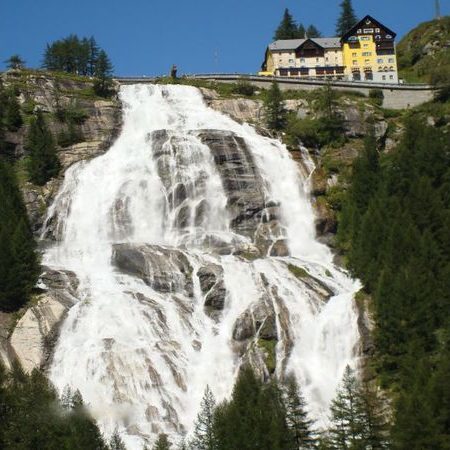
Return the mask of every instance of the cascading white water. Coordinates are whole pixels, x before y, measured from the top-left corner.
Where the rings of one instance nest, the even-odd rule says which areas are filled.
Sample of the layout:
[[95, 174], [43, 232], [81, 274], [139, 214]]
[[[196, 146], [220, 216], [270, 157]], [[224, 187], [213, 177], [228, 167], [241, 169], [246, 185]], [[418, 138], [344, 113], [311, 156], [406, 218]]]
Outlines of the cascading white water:
[[[66, 385], [79, 389], [106, 435], [117, 429], [130, 449], [141, 449], [144, 443], [151, 443], [160, 431], [173, 435], [191, 430], [205, 387], [209, 384], [218, 401], [230, 395], [241, 359], [233, 347], [233, 328], [238, 318], [264, 291], [261, 274], [268, 285], [276, 287], [276, 294], [271, 294], [280, 336], [277, 347], [277, 372], [293, 371], [300, 381], [312, 416], [324, 425], [330, 402], [346, 365], [355, 365], [358, 339], [357, 320], [352, 298], [359, 285], [333, 265], [330, 250], [315, 240], [314, 217], [298, 167], [282, 144], [257, 134], [251, 126], [239, 124], [206, 106], [199, 90], [190, 87], [137, 85], [122, 87], [120, 93], [124, 108], [124, 123], [121, 135], [107, 153], [90, 161], [75, 165], [66, 172], [64, 183], [48, 215], [56, 220], [60, 241], [46, 252], [45, 263], [50, 266], [74, 271], [80, 280], [79, 301], [69, 312], [61, 331], [50, 370], [50, 378], [61, 391]], [[266, 202], [279, 205], [281, 228], [289, 246], [290, 257], [265, 257], [250, 261], [238, 256], [217, 254], [208, 243], [218, 239], [230, 244], [251, 242], [251, 237], [242, 235], [231, 227], [227, 192], [210, 148], [200, 139], [199, 130], [225, 130], [244, 140], [259, 172]], [[111, 261], [113, 244], [151, 244], [155, 256], [173, 276], [171, 281], [176, 288], [156, 289], [152, 283], [118, 271]], [[222, 270], [226, 297], [219, 319], [206, 314], [197, 271], [206, 264], [214, 264]], [[290, 272], [288, 263], [300, 267], [334, 294], [325, 302]], [[183, 285], [173, 255], [188, 261], [192, 287]], [[163, 132], [163, 143], [159, 148], [156, 142]], [[149, 278], [158, 277], [152, 265]], [[288, 340], [292, 342], [288, 352], [285, 345]]]

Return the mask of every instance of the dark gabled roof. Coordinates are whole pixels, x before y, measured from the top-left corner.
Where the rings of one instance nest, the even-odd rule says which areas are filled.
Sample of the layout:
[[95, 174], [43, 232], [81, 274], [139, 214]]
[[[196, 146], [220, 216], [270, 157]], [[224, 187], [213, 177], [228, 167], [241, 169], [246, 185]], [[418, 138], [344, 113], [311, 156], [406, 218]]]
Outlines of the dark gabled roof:
[[383, 28], [387, 33], [392, 35], [394, 39], [396, 37], [396, 33], [371, 16], [367, 15], [362, 19], [349, 30], [342, 36], [341, 41], [346, 39], [350, 36], [355, 34], [355, 31], [359, 28], [363, 28], [363, 25], [368, 18], [380, 28]]
[[332, 37], [328, 38], [316, 38], [300, 39], [282, 40], [278, 40], [274, 42], [269, 45], [269, 49], [272, 51], [295, 50], [297, 49], [307, 41], [311, 41], [323, 48], [340, 48], [341, 46], [340, 39], [336, 37]]

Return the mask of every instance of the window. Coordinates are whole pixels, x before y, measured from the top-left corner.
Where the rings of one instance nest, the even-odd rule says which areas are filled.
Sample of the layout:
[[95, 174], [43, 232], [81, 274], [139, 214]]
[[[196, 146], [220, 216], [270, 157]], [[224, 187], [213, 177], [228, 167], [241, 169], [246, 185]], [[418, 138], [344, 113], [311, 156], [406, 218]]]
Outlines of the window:
[[319, 58], [316, 58], [316, 62], [319, 62]]
[[353, 60], [353, 65], [357, 65], [358, 64], [357, 60]]
[[363, 33], [362, 32], [362, 29], [358, 29], [357, 32], [359, 34]]
[[289, 63], [292, 64], [294, 63], [294, 59], [289, 59]]
[[394, 58], [389, 58], [388, 61], [388, 63], [394, 63]]
[[347, 39], [350, 41], [356, 41], [359, 39], [355, 36], [351, 36]]
[[325, 61], [328, 62], [329, 60], [328, 56], [327, 58], [326, 56]]
[[385, 38], [388, 39], [392, 39], [393, 38], [392, 35], [388, 34], [386, 34]]
[[362, 31], [366, 34], [370, 34], [374, 33], [374, 30], [371, 28], [366, 28], [368, 29], [365, 29]]
[[369, 41], [370, 39], [370, 37], [366, 36], [364, 36], [359, 39], [362, 41]]
[[376, 35], [375, 38], [377, 40], [381, 40], [381, 35]]
[[305, 62], [305, 58], [300, 58], [300, 62], [303, 63]]
[[366, 57], [370, 57], [371, 56], [371, 52], [364, 52], [363, 51], [362, 56]]
[[383, 75], [382, 78], [382, 80], [386, 80], [386, 75]]
[[395, 76], [391, 75], [388, 77], [392, 80], [395, 78], [393, 77]]
[[353, 54], [352, 52], [352, 57], [357, 57], [357, 53], [355, 51]]
[[370, 64], [370, 59], [365, 59], [365, 64]]
[[383, 62], [383, 60], [384, 59], [381, 58], [377, 59], [377, 63], [380, 64], [384, 63]]
[[378, 33], [380, 33], [380, 28], [375, 28], [375, 32]]

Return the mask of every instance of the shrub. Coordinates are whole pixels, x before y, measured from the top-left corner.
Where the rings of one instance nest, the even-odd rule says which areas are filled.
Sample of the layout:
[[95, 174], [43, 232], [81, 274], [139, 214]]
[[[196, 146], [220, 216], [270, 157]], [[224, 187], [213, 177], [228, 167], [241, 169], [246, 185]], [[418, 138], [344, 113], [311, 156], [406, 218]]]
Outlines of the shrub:
[[256, 87], [251, 84], [248, 80], [239, 80], [233, 87], [232, 89], [233, 93], [246, 96], [253, 96], [256, 90]]
[[384, 98], [384, 94], [382, 90], [380, 89], [371, 89], [369, 92], [369, 98], [373, 100], [373, 101], [376, 105], [381, 106], [383, 102]]

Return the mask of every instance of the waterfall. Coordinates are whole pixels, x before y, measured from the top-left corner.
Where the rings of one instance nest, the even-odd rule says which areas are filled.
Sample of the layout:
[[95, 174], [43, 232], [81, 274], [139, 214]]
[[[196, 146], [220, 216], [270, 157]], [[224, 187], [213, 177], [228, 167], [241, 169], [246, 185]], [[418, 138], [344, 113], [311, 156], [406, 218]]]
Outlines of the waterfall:
[[48, 214], [47, 223], [52, 225], [54, 245], [47, 249], [44, 258], [45, 265], [74, 272], [79, 280], [78, 298], [62, 326], [49, 371], [51, 380], [61, 392], [67, 386], [79, 390], [106, 436], [117, 429], [129, 449], [141, 449], [144, 444], [151, 445], [160, 431], [174, 438], [191, 430], [207, 383], [218, 401], [229, 397], [240, 365], [247, 361], [266, 379], [272, 369], [266, 362], [267, 353], [255, 343], [264, 338], [275, 344], [277, 376], [293, 372], [301, 384], [312, 417], [321, 425], [326, 424], [329, 405], [346, 365], [356, 366], [358, 338], [357, 317], [352, 298], [359, 285], [333, 264], [330, 250], [315, 239], [314, 217], [302, 174], [281, 142], [258, 135], [250, 125], [240, 124], [205, 105], [200, 90], [184, 86], [134, 85], [121, 87], [120, 96], [125, 109], [122, 133], [105, 155], [74, 165], [66, 172], [64, 182]]

